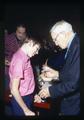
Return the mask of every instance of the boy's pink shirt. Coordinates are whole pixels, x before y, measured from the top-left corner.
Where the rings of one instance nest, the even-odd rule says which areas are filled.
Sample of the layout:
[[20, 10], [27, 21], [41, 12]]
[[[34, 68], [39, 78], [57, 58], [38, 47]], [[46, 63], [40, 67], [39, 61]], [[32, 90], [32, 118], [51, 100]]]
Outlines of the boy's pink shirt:
[[20, 78], [20, 82], [19, 89], [20, 95], [23, 96], [28, 95], [34, 92], [35, 84], [33, 70], [31, 64], [30, 59], [20, 48], [13, 56], [10, 66], [9, 70], [10, 80], [10, 88], [11, 90], [11, 85], [13, 80], [16, 78]]

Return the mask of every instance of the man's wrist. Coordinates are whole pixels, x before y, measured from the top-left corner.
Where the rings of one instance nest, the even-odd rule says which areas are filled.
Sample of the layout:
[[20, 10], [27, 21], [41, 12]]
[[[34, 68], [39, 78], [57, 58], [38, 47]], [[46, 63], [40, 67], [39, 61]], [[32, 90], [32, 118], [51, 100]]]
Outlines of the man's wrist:
[[59, 71], [58, 73], [57, 71], [56, 76], [52, 77], [54, 78], [52, 79], [59, 80]]

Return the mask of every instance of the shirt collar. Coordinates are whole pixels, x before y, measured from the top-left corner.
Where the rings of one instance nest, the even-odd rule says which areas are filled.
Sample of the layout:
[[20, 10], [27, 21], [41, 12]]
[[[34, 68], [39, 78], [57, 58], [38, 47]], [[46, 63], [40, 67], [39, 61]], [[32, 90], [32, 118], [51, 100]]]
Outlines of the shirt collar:
[[23, 55], [25, 59], [30, 59], [30, 57], [20, 48], [19, 50], [22, 55]]
[[72, 41], [73, 41], [73, 39], [76, 33], [73, 33], [69, 40], [67, 47], [67, 52], [66, 50], [65, 59], [67, 56], [67, 54]]
[[67, 47], [67, 51], [68, 50], [71, 44], [71, 42], [72, 42], [74, 37], [76, 33], [73, 33], [69, 40]]

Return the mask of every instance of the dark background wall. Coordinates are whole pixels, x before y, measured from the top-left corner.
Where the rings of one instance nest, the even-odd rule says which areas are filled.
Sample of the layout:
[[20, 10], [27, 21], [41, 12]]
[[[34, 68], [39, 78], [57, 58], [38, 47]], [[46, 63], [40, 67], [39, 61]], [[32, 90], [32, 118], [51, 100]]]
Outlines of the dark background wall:
[[48, 33], [50, 28], [53, 24], [59, 20], [63, 19], [71, 23], [76, 31], [79, 32], [80, 26], [80, 4], [78, 3], [60, 3], [62, 2], [58, 3], [54, 2], [56, 3], [51, 2], [53, 3], [16, 3], [10, 4], [10, 3], [5, 4], [5, 26], [9, 31], [10, 32], [14, 31], [15, 29], [16, 24], [19, 22], [23, 22], [27, 23], [28, 27], [31, 31], [35, 31], [39, 32], [39, 34], [47, 36], [47, 32]]
[[[5, 29], [7, 29], [9, 33], [14, 32], [16, 27], [16, 24], [20, 22], [26, 23], [26, 24], [28, 28], [28, 32], [36, 34], [38, 33], [39, 34], [41, 38], [45, 39], [49, 39], [49, 31], [53, 24], [60, 20], [64, 19], [72, 24], [74, 30], [80, 34], [80, 5], [79, 3], [69, 2], [45, 2], [45, 3], [43, 2], [39, 3], [41, 2], [36, 3], [34, 2], [30, 3], [31, 2], [27, 3], [6, 3], [5, 6]], [[45, 53], [47, 52], [44, 51], [39, 54], [39, 58], [37, 59], [36, 57], [37, 64], [39, 60], [41, 62], [44, 58], [44, 62], [46, 58], [46, 54], [48, 57], [49, 52]], [[40, 55], [41, 54], [43, 55]]]

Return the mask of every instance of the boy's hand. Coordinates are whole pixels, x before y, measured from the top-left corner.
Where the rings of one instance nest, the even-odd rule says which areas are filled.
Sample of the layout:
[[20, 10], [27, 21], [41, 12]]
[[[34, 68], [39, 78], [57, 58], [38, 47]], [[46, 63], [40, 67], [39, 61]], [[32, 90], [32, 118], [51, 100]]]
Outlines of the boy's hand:
[[41, 97], [40, 96], [36, 94], [34, 97], [34, 102], [41, 103], [42, 101]]
[[39, 95], [41, 98], [45, 98], [50, 97], [49, 87], [45, 87], [47, 88], [44, 88], [39, 91]]
[[35, 116], [35, 113], [29, 110], [25, 111], [24, 112], [25, 116]]

